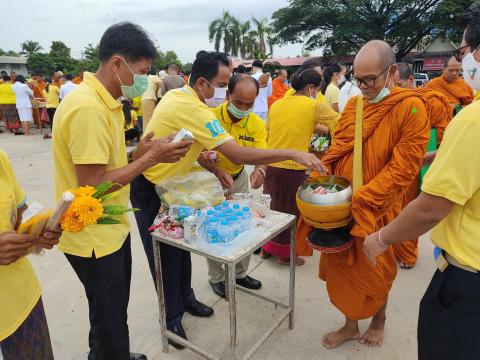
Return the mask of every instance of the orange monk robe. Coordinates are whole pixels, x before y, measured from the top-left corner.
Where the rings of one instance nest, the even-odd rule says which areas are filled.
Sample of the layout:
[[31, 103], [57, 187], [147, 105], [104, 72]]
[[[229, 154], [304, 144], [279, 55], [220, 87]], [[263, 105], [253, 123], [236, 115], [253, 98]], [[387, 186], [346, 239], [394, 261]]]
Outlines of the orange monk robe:
[[452, 82], [447, 82], [442, 75], [429, 81], [426, 86], [427, 89], [437, 90], [447, 97], [450, 104], [454, 104], [455, 105], [459, 104], [463, 106], [470, 104], [473, 100], [473, 91], [471, 87], [463, 80], [465, 79], [459, 77], [458, 79]]
[[[450, 104], [447, 98], [442, 94], [437, 91], [426, 88], [418, 88], [418, 92], [423, 96], [427, 103], [427, 110], [429, 115], [430, 127], [436, 129], [437, 137], [437, 144], [439, 145], [442, 141], [444, 132], [448, 124], [451, 120], [453, 116]], [[418, 256], [418, 236], [417, 238], [401, 242], [393, 245], [395, 255], [398, 261], [406, 265], [411, 266], [415, 266]], [[419, 184], [420, 178], [418, 174], [405, 195], [404, 200], [404, 207], [417, 198], [419, 193]]]
[[82, 77], [78, 76], [76, 76], [76, 77], [72, 79], [72, 81], [73, 83], [78, 85], [79, 84], [83, 81]]
[[[418, 173], [429, 140], [430, 130], [428, 114], [423, 100], [415, 90], [394, 88], [389, 96], [377, 104], [364, 102], [363, 139], [363, 176], [364, 186], [357, 190], [352, 199], [352, 213], [354, 221], [351, 233], [355, 241], [351, 248], [338, 254], [328, 254], [322, 253], [320, 263], [320, 278], [325, 281], [331, 302], [347, 317], [354, 320], [370, 318], [386, 303], [391, 286], [396, 276], [397, 268], [395, 257], [391, 247], [377, 258], [377, 263], [375, 267], [369, 263], [363, 251], [364, 238], [392, 221], [402, 209], [404, 194]], [[334, 135], [332, 146], [322, 159], [325, 164], [330, 166], [333, 174], [340, 175], [352, 180], [356, 96], [348, 103], [341, 117], [339, 126]], [[309, 227], [300, 221], [296, 240], [298, 255], [306, 255], [305, 235], [309, 233]]]
[[47, 89], [46, 88], [46, 84], [45, 81], [35, 81], [34, 84], [33, 88], [34, 98], [43, 99], [43, 90]]
[[289, 87], [284, 83], [286, 82], [281, 81], [278, 79], [274, 79], [272, 82], [272, 94], [268, 99], [268, 108], [270, 108], [273, 103], [278, 100], [284, 97], [285, 93], [288, 91]]

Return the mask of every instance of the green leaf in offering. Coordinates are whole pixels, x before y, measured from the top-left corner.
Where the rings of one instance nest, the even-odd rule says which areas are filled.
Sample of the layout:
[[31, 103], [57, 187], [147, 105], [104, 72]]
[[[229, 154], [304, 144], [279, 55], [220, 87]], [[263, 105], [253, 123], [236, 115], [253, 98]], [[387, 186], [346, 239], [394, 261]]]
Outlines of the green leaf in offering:
[[107, 193], [114, 184], [113, 182], [109, 181], [105, 182], [104, 182], [96, 187], [95, 189], [96, 191], [93, 195], [93, 197], [98, 199], [100, 198]]
[[120, 188], [119, 190], [106, 194], [99, 198], [102, 203], [113, 198], [114, 198], [120, 194], [123, 190], [123, 188]]
[[104, 214], [109, 215], [122, 215], [129, 212], [136, 212], [141, 210], [137, 208], [128, 208], [124, 206], [118, 205], [106, 205], [102, 207], [104, 208]]
[[98, 224], [105, 224], [103, 225], [112, 224], [119, 224], [122, 222], [110, 216], [103, 216], [102, 219], [101, 217], [97, 223]]

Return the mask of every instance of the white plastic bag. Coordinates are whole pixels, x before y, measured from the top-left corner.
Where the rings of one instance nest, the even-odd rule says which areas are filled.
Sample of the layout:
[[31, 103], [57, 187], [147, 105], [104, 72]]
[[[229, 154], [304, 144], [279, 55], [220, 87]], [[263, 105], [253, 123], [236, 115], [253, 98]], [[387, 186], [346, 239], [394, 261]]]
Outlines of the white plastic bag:
[[224, 198], [224, 192], [220, 182], [213, 173], [203, 171], [189, 173], [183, 176], [171, 178], [164, 182], [157, 184], [156, 189], [157, 193], [164, 203], [168, 205], [181, 205], [190, 206], [196, 209], [209, 207], [221, 203]]

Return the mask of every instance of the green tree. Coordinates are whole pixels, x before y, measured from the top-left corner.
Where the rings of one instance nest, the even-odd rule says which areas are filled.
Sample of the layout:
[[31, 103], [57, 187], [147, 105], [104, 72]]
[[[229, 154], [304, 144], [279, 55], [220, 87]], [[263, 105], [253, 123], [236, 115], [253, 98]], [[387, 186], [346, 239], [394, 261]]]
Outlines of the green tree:
[[82, 52], [82, 60], [79, 61], [78, 65], [79, 69], [86, 70], [84, 71], [94, 72], [98, 69], [99, 65], [99, 45], [98, 43], [95, 47], [93, 44], [89, 43], [84, 49]]
[[20, 55], [16, 52], [12, 50], [6, 51], [0, 48], [0, 56], [12, 56], [16, 57]]
[[75, 73], [78, 69], [78, 62], [71, 57], [71, 50], [66, 44], [61, 41], [52, 41], [49, 54], [55, 65], [57, 71], [59, 70], [68, 73]]
[[29, 56], [36, 53], [39, 53], [44, 48], [38, 42], [31, 40], [21, 43], [21, 49], [20, 54], [22, 55]]
[[182, 64], [177, 55], [174, 51], [170, 50], [165, 52], [158, 50], [156, 59], [155, 59], [154, 63], [158, 70], [166, 69], [166, 68], [170, 63], [174, 63], [178, 65], [180, 67], [182, 67]]
[[[339, 1], [329, 0], [318, 0], [314, 2], [307, 0], [291, 0], [289, 6], [278, 10], [272, 16], [273, 21], [272, 25], [276, 34], [275, 40], [277, 44], [294, 43], [303, 43], [308, 51], [322, 47], [326, 54], [331, 53], [342, 55], [357, 51], [363, 44], [372, 39], [383, 39], [396, 48], [397, 52], [397, 58], [402, 58], [410, 52], [424, 36], [437, 34], [446, 29], [455, 29], [456, 34], [461, 30], [455, 25], [458, 18], [473, 0], [343, 0]], [[445, 12], [452, 8], [458, 11], [454, 14]]]
[[214, 49], [219, 52], [222, 40], [224, 46], [223, 51], [233, 56], [238, 56], [241, 47], [240, 43], [241, 31], [241, 23], [227, 11], [223, 10], [223, 16], [214, 20], [209, 24], [209, 41], [214, 43]]
[[26, 67], [31, 72], [40, 72], [47, 75], [51, 74], [56, 70], [55, 65], [49, 54], [39, 53], [33, 53], [28, 57]]

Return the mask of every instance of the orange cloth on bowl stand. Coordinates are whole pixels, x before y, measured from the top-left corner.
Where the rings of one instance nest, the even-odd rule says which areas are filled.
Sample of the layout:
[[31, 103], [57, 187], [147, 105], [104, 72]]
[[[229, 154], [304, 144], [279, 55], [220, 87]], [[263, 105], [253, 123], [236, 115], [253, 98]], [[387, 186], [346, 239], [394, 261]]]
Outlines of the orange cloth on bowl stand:
[[[388, 294], [396, 275], [397, 267], [393, 249], [389, 248], [385, 253], [378, 257], [376, 266], [372, 266], [368, 261], [363, 251], [364, 238], [390, 222], [398, 215], [402, 207], [404, 194], [418, 173], [429, 139], [430, 129], [427, 111], [422, 97], [415, 90], [393, 88], [390, 95], [377, 104], [364, 101], [363, 137], [363, 186], [354, 193], [352, 201], [353, 226], [351, 232], [355, 244], [347, 250], [336, 254], [322, 253], [320, 263], [320, 278], [325, 281], [331, 302], [349, 319], [357, 320], [373, 317], [387, 301]], [[340, 124], [335, 133], [332, 145], [321, 161], [330, 166], [333, 174], [352, 179], [356, 96], [348, 102], [340, 120]], [[299, 254], [306, 253], [301, 237], [308, 233], [301, 219], [297, 235]]]
[[473, 99], [473, 91], [471, 87], [465, 82], [463, 78], [459, 78], [454, 81], [450, 82], [446, 81], [443, 76], [441, 76], [431, 80], [427, 83], [426, 88], [438, 91], [447, 97], [450, 104], [459, 104], [463, 106], [472, 103]]
[[[440, 144], [443, 138], [444, 132], [453, 115], [450, 104], [447, 98], [438, 91], [426, 88], [417, 89], [427, 102], [427, 110], [429, 115], [430, 127], [436, 129], [437, 137], [437, 144]], [[396, 258], [399, 262], [409, 266], [415, 266], [418, 256], [418, 236], [417, 238], [397, 243], [393, 247]], [[419, 176], [417, 176], [406, 193], [404, 199], [404, 208], [412, 201], [418, 197], [419, 191]]]

